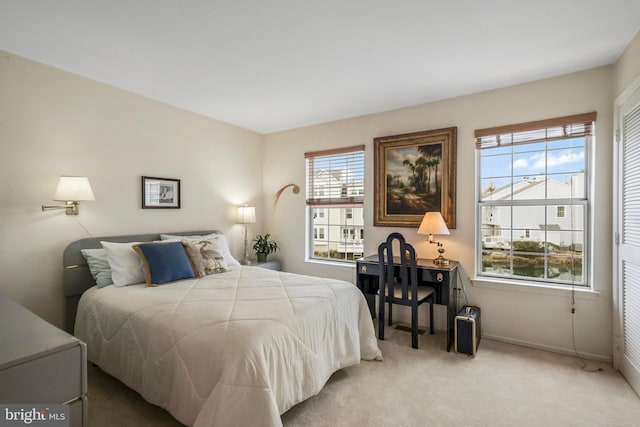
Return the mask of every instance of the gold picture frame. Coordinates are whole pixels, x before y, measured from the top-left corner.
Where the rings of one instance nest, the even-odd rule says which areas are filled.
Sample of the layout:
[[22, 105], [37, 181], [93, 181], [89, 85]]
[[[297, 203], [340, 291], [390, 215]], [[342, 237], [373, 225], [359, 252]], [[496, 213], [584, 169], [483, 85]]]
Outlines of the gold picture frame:
[[457, 126], [441, 129], [374, 138], [374, 161], [375, 165], [374, 198], [375, 209], [374, 214], [374, 226], [405, 227], [418, 227], [425, 213], [429, 211], [440, 211], [449, 229], [456, 229], [456, 164]]

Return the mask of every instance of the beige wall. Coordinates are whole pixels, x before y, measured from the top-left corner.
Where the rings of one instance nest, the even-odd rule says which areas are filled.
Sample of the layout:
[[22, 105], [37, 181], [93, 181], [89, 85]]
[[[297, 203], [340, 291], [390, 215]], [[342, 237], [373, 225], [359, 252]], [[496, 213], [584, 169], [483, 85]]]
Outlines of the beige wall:
[[[151, 100], [16, 56], [0, 52], [0, 142], [3, 146], [0, 161], [0, 294], [12, 298], [58, 326], [62, 326], [63, 305], [61, 271], [62, 251], [71, 241], [91, 235], [96, 236], [219, 228], [230, 234], [231, 249], [236, 256], [241, 257], [242, 228], [231, 219], [232, 206], [247, 202], [255, 205], [261, 218], [262, 143], [260, 135]], [[67, 216], [61, 211], [41, 212], [41, 204], [55, 204], [52, 200], [59, 175], [88, 175], [96, 198], [95, 202], [82, 202], [78, 218]], [[140, 178], [144, 175], [182, 179], [182, 210], [141, 210]], [[259, 231], [261, 224], [256, 224], [251, 231]]]
[[[366, 144], [365, 189], [365, 253], [370, 255], [392, 229], [373, 226], [373, 138], [383, 136], [454, 126], [458, 127], [457, 228], [443, 239], [448, 257], [461, 261], [465, 278], [465, 288], [470, 302], [482, 307], [484, 332], [487, 337], [563, 352], [572, 352], [570, 293], [555, 290], [517, 289], [491, 284], [481, 287], [468, 281], [474, 275], [475, 203], [475, 153], [473, 133], [475, 129], [594, 111], [598, 111], [597, 140], [592, 159], [594, 181], [592, 219], [594, 229], [593, 284], [598, 293], [578, 297], [575, 324], [576, 345], [580, 351], [594, 358], [607, 359], [611, 358], [612, 332], [611, 253], [611, 211], [612, 67], [609, 66], [535, 82], [398, 110], [272, 134], [265, 137], [264, 158], [264, 174], [265, 208], [280, 187], [293, 181], [304, 189], [305, 180], [304, 151], [361, 144]], [[275, 209], [266, 212], [265, 230], [271, 232], [282, 244], [282, 258], [286, 270], [353, 280], [353, 267], [328, 266], [304, 261], [305, 237], [305, 201], [303, 190], [300, 195], [284, 194]], [[399, 229], [415, 245], [420, 257], [433, 257], [437, 254], [433, 245], [428, 246], [422, 237], [418, 237], [415, 229]], [[444, 329], [444, 310], [439, 308], [436, 327]], [[421, 319], [428, 319], [426, 308], [421, 313]]]
[[617, 96], [621, 94], [634, 80], [640, 77], [640, 32], [638, 32], [623, 53], [616, 63], [614, 69], [614, 95]]

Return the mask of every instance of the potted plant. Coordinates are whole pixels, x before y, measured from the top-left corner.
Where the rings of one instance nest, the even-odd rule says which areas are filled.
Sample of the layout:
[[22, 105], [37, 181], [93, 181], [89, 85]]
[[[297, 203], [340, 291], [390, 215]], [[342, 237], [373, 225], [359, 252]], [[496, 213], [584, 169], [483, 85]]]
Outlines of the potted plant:
[[277, 242], [274, 240], [269, 240], [271, 234], [267, 233], [263, 235], [258, 235], [252, 240], [253, 248], [256, 253], [258, 262], [266, 262], [267, 256], [271, 253], [275, 253], [279, 248]]

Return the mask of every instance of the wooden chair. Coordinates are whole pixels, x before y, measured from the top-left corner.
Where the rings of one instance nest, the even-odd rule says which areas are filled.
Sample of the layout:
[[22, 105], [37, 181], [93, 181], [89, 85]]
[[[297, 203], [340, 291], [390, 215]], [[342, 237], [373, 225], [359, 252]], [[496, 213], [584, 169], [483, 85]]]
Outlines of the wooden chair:
[[[378, 314], [379, 322], [378, 335], [379, 339], [384, 340], [384, 325], [385, 303], [389, 304], [388, 325], [392, 325], [392, 305], [397, 304], [411, 307], [411, 321], [412, 347], [418, 349], [418, 306], [425, 302], [429, 301], [430, 325], [430, 333], [434, 334], [433, 304], [434, 288], [426, 286], [418, 287], [417, 266], [415, 250], [411, 245], [407, 244], [401, 233], [391, 233], [384, 242], [378, 246], [378, 258], [380, 267], [379, 278], [379, 310]], [[399, 244], [399, 252], [394, 254], [393, 244], [396, 239]], [[386, 264], [386, 268], [381, 267]]]

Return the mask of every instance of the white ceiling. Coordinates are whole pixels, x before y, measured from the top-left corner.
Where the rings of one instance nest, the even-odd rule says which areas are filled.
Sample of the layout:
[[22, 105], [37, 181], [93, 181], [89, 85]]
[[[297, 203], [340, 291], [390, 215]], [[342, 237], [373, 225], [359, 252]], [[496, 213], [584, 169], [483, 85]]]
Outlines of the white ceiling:
[[195, 112], [262, 133], [266, 133], [409, 106], [614, 63], [640, 28], [640, 0], [329, 0], [0, 0], [0, 49], [10, 52]]

